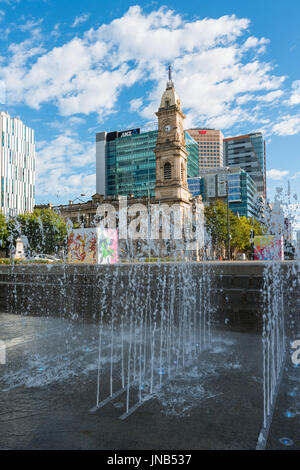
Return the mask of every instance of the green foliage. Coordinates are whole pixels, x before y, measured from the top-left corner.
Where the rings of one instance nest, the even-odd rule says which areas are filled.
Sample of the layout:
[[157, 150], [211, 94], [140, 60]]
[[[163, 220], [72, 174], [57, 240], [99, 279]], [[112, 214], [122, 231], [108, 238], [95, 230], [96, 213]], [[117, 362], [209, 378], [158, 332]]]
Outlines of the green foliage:
[[19, 224], [21, 234], [27, 237], [30, 250], [37, 253], [55, 254], [60, 248], [65, 247], [67, 235], [67, 227], [65, 221], [60, 216], [50, 209], [36, 209], [31, 213], [26, 213], [18, 216], [17, 221]]
[[[229, 211], [229, 220], [231, 240], [230, 239], [231, 250], [237, 252], [248, 252], [252, 249], [250, 239], [251, 233], [251, 229], [254, 230], [254, 235], [262, 235], [266, 232], [266, 228], [254, 218], [238, 217], [231, 211]], [[213, 247], [216, 251], [227, 246], [227, 206], [221, 201], [215, 201], [217, 202], [206, 207], [205, 208], [205, 221], [206, 227], [210, 233]]]
[[218, 246], [222, 245], [225, 241], [227, 237], [227, 211], [226, 207], [224, 203], [220, 201], [216, 201], [216, 203], [205, 207], [205, 219], [206, 227], [210, 233], [213, 246]]
[[62, 248], [66, 246], [67, 238], [67, 227], [65, 222], [60, 216], [50, 209], [36, 209], [31, 213], [21, 214], [10, 219], [7, 223], [0, 213], [0, 243], [3, 238], [2, 247], [8, 249], [14, 245], [17, 238], [21, 236], [27, 237], [30, 251], [37, 253], [55, 254]]
[[16, 259], [12, 260], [11, 258], [0, 258], [0, 265], [22, 264], [53, 264], [49, 261], [45, 260], [38, 260]]
[[240, 217], [234, 216], [232, 222], [230, 229], [231, 237], [231, 244], [233, 249], [240, 252], [244, 252], [251, 249], [251, 245], [250, 240], [251, 230], [252, 226], [249, 220], [245, 217]]
[[2, 212], [0, 212], [0, 250], [4, 250], [7, 248], [8, 230], [6, 218]]

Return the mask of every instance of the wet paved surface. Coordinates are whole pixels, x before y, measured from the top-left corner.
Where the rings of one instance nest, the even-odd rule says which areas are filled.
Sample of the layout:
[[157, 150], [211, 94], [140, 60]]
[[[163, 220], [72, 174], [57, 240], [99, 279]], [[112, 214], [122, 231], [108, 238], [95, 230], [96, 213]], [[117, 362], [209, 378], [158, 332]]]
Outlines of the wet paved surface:
[[[188, 363], [184, 373], [169, 381], [164, 377], [162, 387], [158, 389], [159, 375], [155, 375], [156, 390], [153, 397], [148, 400], [123, 422], [119, 417], [125, 412], [126, 396], [125, 392], [92, 415], [89, 411], [96, 402], [98, 342], [98, 327], [92, 324], [80, 325], [56, 318], [34, 318], [0, 314], [0, 339], [6, 342], [6, 365], [0, 365], [0, 449], [137, 449], [254, 449], [262, 424], [263, 397], [262, 392], [262, 355], [260, 335], [231, 332], [215, 332], [211, 351], [203, 351], [199, 356]], [[267, 448], [278, 449], [299, 449], [300, 371], [287, 361], [286, 370], [278, 398], [268, 441]], [[104, 354], [103, 365], [104, 377], [101, 384], [101, 400], [109, 396], [109, 354]], [[138, 401], [137, 390], [132, 390], [130, 406]], [[279, 443], [282, 436], [292, 440], [293, 446]], [[295, 416], [288, 418], [285, 414], [287, 409], [297, 410]]]
[[290, 450], [300, 449], [300, 366], [295, 366], [290, 359], [291, 355], [290, 353], [287, 358], [285, 369], [279, 392], [277, 399], [272, 422], [266, 447], [267, 450], [282, 449]]

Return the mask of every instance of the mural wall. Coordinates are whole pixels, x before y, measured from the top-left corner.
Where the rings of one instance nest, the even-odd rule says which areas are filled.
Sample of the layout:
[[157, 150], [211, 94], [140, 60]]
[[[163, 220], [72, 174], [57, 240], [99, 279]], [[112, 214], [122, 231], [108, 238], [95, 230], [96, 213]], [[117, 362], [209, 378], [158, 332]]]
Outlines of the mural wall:
[[68, 263], [101, 264], [113, 264], [118, 263], [118, 235], [117, 230], [113, 229], [87, 228], [82, 228], [78, 229], [72, 229], [68, 235]]
[[254, 236], [254, 260], [284, 260], [284, 254], [283, 237], [279, 238], [275, 238], [274, 236], [270, 236], [266, 235], [267, 236]]

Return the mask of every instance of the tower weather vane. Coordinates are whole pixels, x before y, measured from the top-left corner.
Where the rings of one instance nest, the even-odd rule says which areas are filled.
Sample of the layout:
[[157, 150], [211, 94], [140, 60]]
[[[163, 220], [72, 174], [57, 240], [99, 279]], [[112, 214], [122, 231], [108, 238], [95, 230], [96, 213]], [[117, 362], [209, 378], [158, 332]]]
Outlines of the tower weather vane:
[[169, 64], [168, 69], [168, 78], [167, 87], [170, 88], [168, 87], [173, 87], [172, 74], [171, 64]]

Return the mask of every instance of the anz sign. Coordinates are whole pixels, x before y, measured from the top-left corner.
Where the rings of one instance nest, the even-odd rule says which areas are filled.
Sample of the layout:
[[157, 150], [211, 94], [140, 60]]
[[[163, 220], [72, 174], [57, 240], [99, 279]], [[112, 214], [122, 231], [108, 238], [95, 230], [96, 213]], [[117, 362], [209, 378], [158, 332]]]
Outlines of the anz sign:
[[119, 132], [118, 133], [118, 139], [119, 137], [123, 138], [121, 137], [126, 137], [140, 134], [140, 128], [136, 128], [138, 129], [132, 129]]

